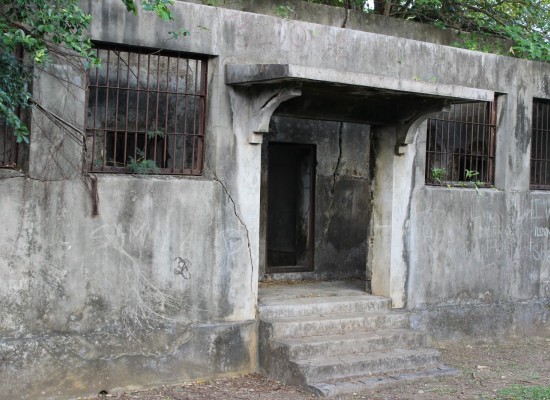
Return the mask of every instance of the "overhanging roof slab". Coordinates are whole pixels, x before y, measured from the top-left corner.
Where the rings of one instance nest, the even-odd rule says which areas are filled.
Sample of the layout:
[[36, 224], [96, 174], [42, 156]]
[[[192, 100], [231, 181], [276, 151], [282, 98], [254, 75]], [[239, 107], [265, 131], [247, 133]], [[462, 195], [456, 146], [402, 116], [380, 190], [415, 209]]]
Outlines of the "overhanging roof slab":
[[378, 75], [350, 72], [324, 68], [312, 67], [290, 64], [226, 64], [226, 84], [238, 86], [254, 86], [270, 84], [297, 82], [304, 82], [360, 88], [380, 89], [386, 92], [402, 92], [424, 96], [461, 100], [480, 101], [493, 101], [495, 93], [489, 90], [431, 82], [402, 79]]

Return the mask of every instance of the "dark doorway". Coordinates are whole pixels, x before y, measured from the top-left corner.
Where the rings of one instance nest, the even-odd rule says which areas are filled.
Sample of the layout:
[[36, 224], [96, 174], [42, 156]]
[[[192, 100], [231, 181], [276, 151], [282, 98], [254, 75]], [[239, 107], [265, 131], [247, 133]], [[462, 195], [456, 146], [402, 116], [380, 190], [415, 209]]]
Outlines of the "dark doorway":
[[301, 272], [313, 270], [314, 231], [314, 203], [315, 183], [316, 145], [287, 143], [272, 143], [268, 144], [267, 244], [266, 242], [267, 258], [266, 273], [283, 272]]

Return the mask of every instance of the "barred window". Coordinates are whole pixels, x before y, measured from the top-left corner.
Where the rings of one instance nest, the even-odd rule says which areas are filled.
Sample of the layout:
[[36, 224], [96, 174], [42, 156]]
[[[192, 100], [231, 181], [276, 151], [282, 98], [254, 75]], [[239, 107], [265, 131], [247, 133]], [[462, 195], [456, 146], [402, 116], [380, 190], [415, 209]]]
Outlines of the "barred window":
[[550, 189], [550, 100], [534, 99], [533, 104], [532, 129], [531, 148], [531, 158], [530, 187], [533, 189]]
[[205, 119], [206, 109], [206, 89], [207, 59], [173, 52], [121, 46], [97, 45], [98, 56], [103, 60], [101, 66], [90, 70], [88, 76], [87, 116], [86, 123], [87, 145], [87, 162], [90, 170], [94, 172], [173, 174], [197, 175], [202, 173], [203, 163]]
[[[0, 118], [0, 168], [13, 168], [17, 166], [18, 158], [18, 153], [19, 147], [16, 140], [14, 129], [10, 126], [9, 126], [4, 118]], [[9, 67], [4, 63], [4, 67], [8, 68], [13, 72], [17, 70], [21, 71], [21, 76], [24, 76], [24, 52], [23, 47], [19, 46], [15, 51], [13, 59], [6, 54], [5, 55], [9, 61], [5, 61], [10, 65]], [[14, 109], [15, 113], [19, 118], [23, 118], [24, 113], [21, 112], [21, 108]], [[27, 125], [29, 121], [23, 120]]]
[[16, 167], [17, 161], [17, 154], [18, 146], [16, 142], [16, 138], [14, 132], [12, 128], [8, 126], [4, 119], [0, 119], [0, 168], [12, 168]]
[[496, 122], [496, 111], [494, 102], [478, 102], [472, 103], [453, 104], [448, 111], [440, 112], [428, 120], [426, 151], [426, 163], [425, 180], [427, 185], [439, 185], [468, 186], [463, 183], [475, 183], [475, 187], [486, 186], [492, 186], [494, 181], [495, 144]]

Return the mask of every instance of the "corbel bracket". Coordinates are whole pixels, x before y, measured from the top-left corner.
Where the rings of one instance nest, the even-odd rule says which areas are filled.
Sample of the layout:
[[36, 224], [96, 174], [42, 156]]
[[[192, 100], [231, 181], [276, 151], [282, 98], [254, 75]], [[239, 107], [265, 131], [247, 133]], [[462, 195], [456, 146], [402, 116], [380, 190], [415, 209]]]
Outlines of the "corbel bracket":
[[418, 111], [410, 118], [406, 121], [402, 121], [397, 129], [397, 135], [395, 149], [395, 156], [404, 156], [408, 145], [413, 143], [417, 131], [420, 125], [432, 114], [446, 110], [450, 106], [445, 102], [434, 103]]
[[263, 139], [263, 134], [268, 132], [270, 120], [274, 112], [281, 103], [290, 99], [301, 95], [301, 89], [298, 87], [285, 87], [274, 90], [265, 91], [256, 102], [255, 112], [252, 117], [251, 125], [252, 131], [248, 140], [250, 144], [261, 144]]

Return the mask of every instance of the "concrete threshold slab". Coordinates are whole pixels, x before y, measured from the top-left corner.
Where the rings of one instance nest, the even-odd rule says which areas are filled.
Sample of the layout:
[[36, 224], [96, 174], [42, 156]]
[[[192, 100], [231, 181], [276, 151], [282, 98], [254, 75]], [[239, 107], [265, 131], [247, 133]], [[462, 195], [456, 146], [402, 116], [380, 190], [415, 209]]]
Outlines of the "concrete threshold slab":
[[351, 280], [327, 281], [287, 281], [265, 282], [260, 282], [258, 296], [259, 302], [271, 302], [280, 300], [306, 298], [323, 297], [348, 296], [356, 296], [367, 295], [365, 288], [366, 284], [364, 279], [353, 279]]

